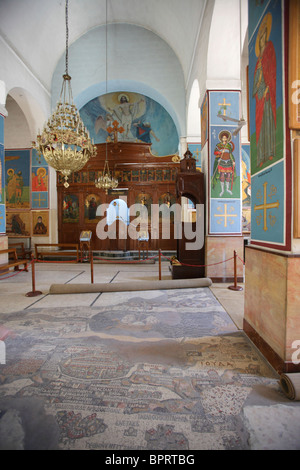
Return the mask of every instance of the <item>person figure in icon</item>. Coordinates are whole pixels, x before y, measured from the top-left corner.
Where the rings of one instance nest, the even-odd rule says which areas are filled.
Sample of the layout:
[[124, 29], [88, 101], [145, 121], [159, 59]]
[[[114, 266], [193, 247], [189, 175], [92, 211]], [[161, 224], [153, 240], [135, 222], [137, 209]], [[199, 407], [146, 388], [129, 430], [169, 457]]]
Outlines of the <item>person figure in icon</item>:
[[212, 187], [214, 188], [218, 180], [220, 181], [221, 189], [219, 196], [222, 197], [224, 193], [225, 189], [228, 194], [232, 195], [233, 184], [235, 177], [235, 159], [233, 155], [234, 148], [235, 148], [234, 144], [231, 140], [231, 134], [228, 130], [224, 130], [219, 133], [219, 143], [216, 145], [214, 153], [215, 157], [212, 180]]
[[42, 167], [37, 169], [36, 176], [33, 172], [32, 179], [32, 191], [47, 191], [47, 187], [45, 183], [46, 173], [46, 169]]
[[274, 45], [269, 39], [272, 22], [272, 16], [269, 12], [263, 19], [258, 32], [255, 49], [257, 57], [257, 61], [254, 73], [253, 92], [252, 94], [255, 99], [256, 105], [256, 113], [255, 117], [256, 129], [257, 159], [257, 166], [260, 167], [269, 160], [272, 161], [275, 156], [276, 150], [276, 55]]
[[155, 134], [153, 131], [149, 122], [145, 122], [141, 123], [140, 121], [138, 122], [133, 124], [137, 129], [137, 137], [140, 141], [151, 144], [152, 143], [151, 138], [152, 135], [158, 143], [160, 140]]
[[47, 233], [47, 228], [44, 224], [41, 216], [38, 216], [36, 225], [35, 225], [33, 233], [36, 235], [43, 235]]
[[0, 158], [0, 203], [2, 203], [2, 162]]
[[115, 115], [118, 120], [120, 124], [124, 129], [124, 132], [121, 137], [125, 140], [135, 140], [131, 130], [132, 123], [135, 117], [137, 116], [139, 108], [139, 104], [145, 100], [141, 99], [140, 101], [134, 103], [130, 103], [128, 95], [123, 93], [118, 96], [119, 105], [112, 109], [108, 108], [109, 112], [113, 115]]
[[91, 197], [90, 202], [89, 200], [88, 215], [89, 220], [92, 220], [96, 218], [97, 204], [95, 197]]
[[21, 204], [22, 198], [23, 189], [24, 183], [22, 173], [22, 171], [18, 171], [16, 179], [16, 192], [15, 190], [16, 198], [16, 202], [17, 204]]

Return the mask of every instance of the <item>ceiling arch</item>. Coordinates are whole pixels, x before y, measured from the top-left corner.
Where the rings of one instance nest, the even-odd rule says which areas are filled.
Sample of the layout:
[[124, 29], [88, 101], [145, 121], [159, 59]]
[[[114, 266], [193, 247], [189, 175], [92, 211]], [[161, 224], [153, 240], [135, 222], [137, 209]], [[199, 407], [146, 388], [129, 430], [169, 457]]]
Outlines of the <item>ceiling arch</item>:
[[[106, 23], [106, 15], [108, 24], [116, 23], [134, 24], [151, 31], [165, 41], [174, 52], [181, 64], [186, 79], [191, 65], [196, 41], [200, 29], [204, 9], [208, 0], [188, 0], [188, 9], [185, 1], [179, 0], [149, 0], [145, 2], [140, 0], [89, 0], [69, 0], [69, 44], [72, 44], [89, 31]], [[45, 87], [49, 92], [51, 88], [51, 79], [58, 62], [65, 49], [65, 0], [10, 0], [0, 2], [0, 35], [8, 46], [17, 53], [19, 58]]]
[[[114, 91], [133, 91], [149, 96], [163, 106], [170, 114], [178, 130], [179, 135], [185, 135], [186, 131], [185, 116], [185, 91], [184, 74], [180, 63], [176, 55], [169, 45], [151, 31], [136, 25], [119, 23], [95, 28], [89, 31], [70, 46], [69, 50], [68, 69], [72, 79], [72, 89], [75, 103], [80, 108], [91, 99], [102, 94]], [[65, 54], [63, 54], [58, 63], [52, 78], [52, 108], [54, 108], [61, 90], [62, 76], [65, 71]]]

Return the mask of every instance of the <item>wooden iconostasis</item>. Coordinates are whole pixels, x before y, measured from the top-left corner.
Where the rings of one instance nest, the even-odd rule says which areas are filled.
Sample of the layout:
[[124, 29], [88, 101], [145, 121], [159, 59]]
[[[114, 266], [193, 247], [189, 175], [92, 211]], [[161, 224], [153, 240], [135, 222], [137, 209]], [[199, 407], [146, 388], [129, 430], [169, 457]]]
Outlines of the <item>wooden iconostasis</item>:
[[[176, 250], [177, 242], [174, 236], [174, 217], [172, 211], [169, 218], [167, 207], [177, 202], [176, 195], [176, 176], [179, 170], [179, 157], [175, 155], [156, 157], [151, 154], [149, 144], [119, 142], [119, 143], [97, 144], [97, 156], [89, 161], [82, 171], [72, 174], [69, 180], [70, 186], [66, 189], [63, 184], [63, 179], [59, 173], [57, 179], [58, 209], [58, 229], [59, 243], [79, 243], [79, 237], [82, 230], [92, 230], [92, 249], [96, 250], [127, 251], [138, 249], [137, 235], [131, 236], [138, 233], [143, 236], [137, 222], [138, 213], [133, 210], [132, 214], [127, 214], [134, 204], [141, 204], [147, 208], [148, 214], [148, 221], [149, 249]], [[107, 159], [110, 171], [119, 180], [118, 189], [106, 192], [96, 188], [95, 181], [103, 172], [105, 159]], [[162, 205], [162, 211], [156, 216], [154, 223], [153, 205]], [[163, 223], [169, 223], [169, 235], [162, 231]], [[114, 206], [116, 216], [116, 220], [110, 217], [110, 206]]]

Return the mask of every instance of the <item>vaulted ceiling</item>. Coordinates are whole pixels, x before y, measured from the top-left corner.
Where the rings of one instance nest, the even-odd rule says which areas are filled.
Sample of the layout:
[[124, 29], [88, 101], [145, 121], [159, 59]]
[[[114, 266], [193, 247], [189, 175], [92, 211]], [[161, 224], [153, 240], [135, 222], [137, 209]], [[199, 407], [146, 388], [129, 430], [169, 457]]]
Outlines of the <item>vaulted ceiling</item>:
[[[186, 79], [192, 65], [195, 48], [201, 27], [204, 10], [207, 0], [69, 0], [69, 46], [90, 30], [99, 26], [112, 23], [125, 23], [140, 26], [154, 33], [167, 43], [176, 55], [182, 67], [184, 76]], [[65, 0], [0, 0], [0, 35], [6, 44], [50, 93], [52, 76], [59, 60], [64, 53], [66, 44], [65, 13]]]
[[[110, 87], [108, 91], [132, 91], [146, 95], [159, 103], [169, 112], [181, 137], [192, 133], [199, 128], [199, 107], [203, 94], [208, 87], [239, 89], [241, 82], [241, 58], [246, 36], [248, 0], [167, 0], [68, 0], [68, 38], [70, 71], [74, 101], [80, 110], [89, 100], [105, 93], [108, 81]], [[65, 0], [0, 0], [0, 102], [8, 107], [13, 99], [24, 113], [32, 138], [43, 123], [56, 103], [61, 89], [62, 75], [65, 70], [66, 33]], [[1, 80], [5, 85], [6, 95], [1, 97]]]

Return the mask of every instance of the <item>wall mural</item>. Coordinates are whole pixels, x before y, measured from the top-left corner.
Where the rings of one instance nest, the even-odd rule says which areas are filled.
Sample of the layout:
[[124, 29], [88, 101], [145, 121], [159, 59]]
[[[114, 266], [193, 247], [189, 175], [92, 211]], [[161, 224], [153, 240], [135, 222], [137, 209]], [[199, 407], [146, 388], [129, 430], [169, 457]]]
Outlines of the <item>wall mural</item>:
[[208, 139], [208, 94], [206, 93], [203, 101], [201, 107], [201, 136], [202, 148], [203, 148]]
[[[48, 227], [46, 233], [32, 233], [32, 222], [31, 218], [35, 215], [30, 213], [30, 209], [48, 209], [49, 169], [47, 163], [42, 156], [41, 157], [35, 149], [18, 149], [14, 150], [5, 150], [4, 155], [4, 165], [2, 169], [2, 185], [5, 186], [5, 205], [7, 226], [6, 231], [7, 235], [12, 237], [19, 236], [32, 236], [48, 235]], [[44, 220], [48, 217], [45, 211], [43, 211]], [[0, 215], [0, 231], [2, 220]]]
[[48, 230], [49, 224], [49, 212], [47, 211], [33, 211], [31, 212], [32, 216], [32, 234], [38, 236], [49, 236]]
[[49, 178], [49, 170], [47, 162], [46, 162], [41, 154], [40, 156], [34, 148], [32, 151], [32, 166], [31, 170], [32, 174], [31, 179], [31, 191], [32, 189], [31, 198], [31, 204], [33, 209], [43, 209], [48, 208], [48, 200]]
[[242, 159], [241, 163], [242, 167], [241, 171], [242, 177], [242, 229], [244, 233], [250, 233], [251, 229], [251, 174], [250, 151], [250, 144], [242, 144]]
[[63, 203], [63, 223], [79, 223], [79, 200], [77, 195], [68, 194], [64, 196]]
[[30, 208], [30, 150], [16, 150], [14, 151], [5, 151], [5, 157], [6, 195], [6, 209], [25, 209]]
[[249, 46], [249, 80], [250, 124], [251, 162], [251, 170], [253, 175], [280, 160], [283, 156], [284, 133], [283, 131], [282, 60], [282, 30], [281, 23], [282, 19], [280, 2], [275, 1], [271, 3], [267, 12], [263, 17], [261, 22]]
[[196, 161], [196, 168], [200, 170], [201, 168], [201, 143], [188, 143], [188, 148], [192, 154], [193, 157]]
[[154, 156], [164, 156], [178, 153], [179, 137], [174, 122], [166, 110], [158, 103], [147, 96], [136, 93], [119, 91], [100, 96], [92, 100], [80, 109], [80, 114], [82, 119], [89, 131], [91, 136], [96, 144], [117, 140], [127, 142], [145, 142], [151, 144], [151, 151]]
[[84, 215], [84, 219], [85, 223], [98, 223], [100, 219], [101, 221], [101, 216], [97, 216], [97, 209], [101, 202], [99, 195], [93, 194], [89, 194], [85, 199]]
[[[4, 154], [4, 146], [1, 142], [0, 145], [0, 233], [5, 233], [6, 229], [5, 210], [5, 175]], [[0, 128], [3, 124], [3, 121], [4, 117], [0, 116]]]
[[23, 211], [21, 212], [14, 211], [6, 213], [6, 228], [8, 236], [17, 237], [26, 237], [31, 236], [31, 215], [30, 211]]
[[[252, 188], [251, 209], [251, 240], [281, 245], [285, 244], [285, 185], [284, 136], [283, 87], [282, 43], [283, 39], [281, 1], [270, 1], [253, 30], [254, 32], [249, 43], [249, 88], [250, 120], [251, 168], [251, 184]], [[255, 5], [255, 1], [249, 0], [249, 12]]]
[[210, 196], [210, 225], [209, 230], [211, 234], [218, 234], [222, 233], [231, 234], [241, 233], [242, 214], [241, 213], [241, 184], [240, 133], [234, 134], [237, 124], [235, 121], [224, 120], [227, 117], [235, 119], [239, 119], [240, 115], [240, 92], [216, 91], [218, 92], [209, 92], [210, 154], [210, 182], [209, 186]]

